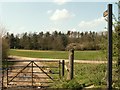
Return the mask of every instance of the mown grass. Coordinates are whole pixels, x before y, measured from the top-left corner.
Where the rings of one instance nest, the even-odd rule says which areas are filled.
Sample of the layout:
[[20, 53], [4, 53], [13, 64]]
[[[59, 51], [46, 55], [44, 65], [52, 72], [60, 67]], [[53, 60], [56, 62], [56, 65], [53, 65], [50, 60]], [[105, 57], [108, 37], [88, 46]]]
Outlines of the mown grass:
[[[46, 51], [32, 50], [22, 50], [12, 49], [9, 51], [9, 55], [21, 56], [25, 57], [40, 58], [44, 58], [59, 59], [68, 59], [69, 53], [68, 51]], [[74, 55], [75, 59], [76, 60], [105, 60], [105, 56], [107, 56], [101, 51], [75, 51], [75, 57]]]

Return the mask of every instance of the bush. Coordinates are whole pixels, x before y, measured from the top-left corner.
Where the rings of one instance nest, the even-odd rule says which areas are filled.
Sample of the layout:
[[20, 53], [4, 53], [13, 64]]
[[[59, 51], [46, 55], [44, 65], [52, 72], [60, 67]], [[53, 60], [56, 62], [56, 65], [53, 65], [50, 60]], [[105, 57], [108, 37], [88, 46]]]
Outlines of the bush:
[[84, 46], [84, 45], [77, 43], [71, 43], [67, 45], [66, 50], [69, 50], [74, 48], [74, 50], [83, 50]]
[[67, 45], [66, 50], [69, 50], [74, 48], [74, 50], [100, 50], [100, 45], [96, 44], [95, 44], [92, 42], [87, 42], [85, 43], [81, 43], [83, 44], [77, 43], [71, 43]]

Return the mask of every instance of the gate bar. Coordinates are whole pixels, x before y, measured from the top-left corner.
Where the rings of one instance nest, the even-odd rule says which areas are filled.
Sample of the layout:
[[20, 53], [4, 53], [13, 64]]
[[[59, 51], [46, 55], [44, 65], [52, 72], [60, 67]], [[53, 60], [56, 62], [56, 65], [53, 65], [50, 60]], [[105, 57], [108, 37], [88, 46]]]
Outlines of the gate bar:
[[53, 78], [52, 78], [40, 67], [34, 62], [33, 63], [44, 73], [53, 81], [54, 81]]
[[61, 78], [61, 74], [60, 67], [61, 61], [59, 59], [59, 69], [58, 67], [59, 71], [59, 78]]
[[3, 90], [4, 86], [3, 88], [4, 84], [3, 86], [4, 78], [4, 68], [2, 64], [2, 88], [1, 89]]
[[27, 63], [27, 66], [26, 66], [18, 73], [8, 82], [10, 82], [16, 77], [26, 68], [31, 64], [31, 61], [28, 65]]
[[31, 61], [32, 65], [32, 69], [31, 67], [32, 71], [32, 88], [33, 86], [33, 62], [35, 61]]
[[59, 62], [59, 60], [8, 60], [8, 62], [32, 62], [30, 61], [39, 62]]
[[8, 83], [9, 85], [8, 80], [8, 60], [6, 58], [7, 68], [7, 89], [8, 87]]

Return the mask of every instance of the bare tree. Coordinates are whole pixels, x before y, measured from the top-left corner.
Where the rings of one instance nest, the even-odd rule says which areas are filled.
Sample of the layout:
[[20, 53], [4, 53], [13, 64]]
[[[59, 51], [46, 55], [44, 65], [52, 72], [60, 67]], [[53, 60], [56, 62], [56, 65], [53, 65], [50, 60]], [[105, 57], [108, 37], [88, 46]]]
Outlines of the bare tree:
[[4, 26], [0, 25], [0, 57], [1, 61], [6, 58], [7, 58], [7, 52], [9, 48], [7, 41], [6, 42], [4, 35], [5, 37], [6, 32], [6, 28]]

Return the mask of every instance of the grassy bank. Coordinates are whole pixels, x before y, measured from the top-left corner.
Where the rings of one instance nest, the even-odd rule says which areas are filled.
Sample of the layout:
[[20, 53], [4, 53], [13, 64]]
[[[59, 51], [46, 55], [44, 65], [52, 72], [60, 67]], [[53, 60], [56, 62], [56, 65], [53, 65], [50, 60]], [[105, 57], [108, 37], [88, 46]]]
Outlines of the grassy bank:
[[[80, 88], [77, 90], [81, 90], [81, 88], [89, 87], [90, 86], [92, 88], [102, 88], [99, 90], [105, 90], [106, 87], [107, 89], [107, 64], [81, 64], [75, 63], [74, 66], [74, 79], [70, 81], [67, 80], [67, 72], [65, 69], [65, 76], [62, 81], [59, 81], [56, 85], [56, 83], [51, 87], [56, 88]], [[112, 74], [113, 80], [112, 78], [113, 82], [113, 88], [116, 88], [117, 84], [117, 75], [115, 71], [116, 67], [115, 63], [114, 65], [113, 63], [113, 69], [112, 73], [114, 74]]]
[[[25, 57], [40, 58], [45, 58], [60, 59], [68, 59], [69, 52], [67, 51], [46, 51], [32, 50], [24, 50], [12, 49], [9, 51], [9, 55], [21, 56]], [[78, 60], [105, 60], [105, 54], [101, 51], [75, 51], [75, 59]]]
[[99, 88], [97, 87], [101, 88], [105, 88], [107, 87], [106, 82], [106, 77], [105, 79], [106, 75], [107, 65], [105, 64], [93, 64], [95, 65], [91, 64], [79, 64], [75, 63], [74, 68], [74, 79], [72, 81], [68, 81], [66, 80], [67, 76], [67, 72], [66, 71], [65, 77], [59, 84], [55, 84], [51, 87], [56, 88], [82, 88], [87, 87], [92, 85], [94, 88]]

